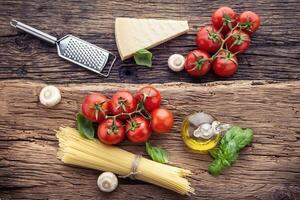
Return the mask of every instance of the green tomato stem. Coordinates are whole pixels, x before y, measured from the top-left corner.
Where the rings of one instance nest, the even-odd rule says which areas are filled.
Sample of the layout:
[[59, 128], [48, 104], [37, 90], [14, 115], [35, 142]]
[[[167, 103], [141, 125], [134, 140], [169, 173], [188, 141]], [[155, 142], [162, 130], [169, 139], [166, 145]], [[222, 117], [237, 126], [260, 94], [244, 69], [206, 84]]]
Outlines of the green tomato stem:
[[120, 116], [125, 115], [129, 116], [130, 120], [132, 120], [132, 115], [139, 114], [143, 117], [149, 120], [151, 120], [151, 114], [146, 110], [144, 106], [144, 101], [145, 103], [146, 98], [143, 98], [141, 104], [140, 109], [138, 105], [137, 108], [135, 111], [128, 113], [126, 113], [122, 112], [116, 115], [106, 115], [104, 112], [105, 119], [106, 119], [110, 118], [115, 120], [116, 118]]

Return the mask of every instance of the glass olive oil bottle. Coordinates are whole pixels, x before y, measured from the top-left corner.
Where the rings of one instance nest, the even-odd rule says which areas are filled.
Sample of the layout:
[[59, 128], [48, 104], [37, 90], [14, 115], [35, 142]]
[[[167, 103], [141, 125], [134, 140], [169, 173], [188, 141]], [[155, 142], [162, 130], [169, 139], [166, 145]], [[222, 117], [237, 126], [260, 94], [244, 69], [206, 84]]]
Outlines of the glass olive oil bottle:
[[215, 118], [208, 114], [202, 112], [198, 112], [190, 115], [185, 118], [183, 122], [181, 132], [183, 140], [187, 146], [189, 148], [200, 153], [207, 153], [207, 151], [213, 148], [217, 145], [221, 138], [223, 132], [227, 130], [231, 126], [228, 124], [222, 124], [215, 119]]

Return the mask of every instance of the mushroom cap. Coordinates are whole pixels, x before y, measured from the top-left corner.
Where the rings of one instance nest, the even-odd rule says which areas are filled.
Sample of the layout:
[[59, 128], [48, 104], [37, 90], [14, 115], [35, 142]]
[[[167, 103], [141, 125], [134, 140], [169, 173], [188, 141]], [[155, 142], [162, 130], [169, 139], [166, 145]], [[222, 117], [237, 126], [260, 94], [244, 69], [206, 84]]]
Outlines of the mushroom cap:
[[51, 85], [44, 87], [40, 92], [39, 97], [40, 103], [47, 107], [52, 107], [59, 103], [61, 100], [61, 96], [60, 92], [58, 88], [52, 85]]
[[179, 54], [174, 54], [170, 56], [168, 60], [168, 65], [171, 70], [175, 72], [178, 72], [183, 70], [184, 68], [185, 59], [184, 56], [183, 56]]
[[118, 179], [114, 173], [110, 172], [104, 172], [98, 176], [97, 184], [100, 190], [104, 192], [111, 192], [115, 190], [117, 188], [118, 184]]

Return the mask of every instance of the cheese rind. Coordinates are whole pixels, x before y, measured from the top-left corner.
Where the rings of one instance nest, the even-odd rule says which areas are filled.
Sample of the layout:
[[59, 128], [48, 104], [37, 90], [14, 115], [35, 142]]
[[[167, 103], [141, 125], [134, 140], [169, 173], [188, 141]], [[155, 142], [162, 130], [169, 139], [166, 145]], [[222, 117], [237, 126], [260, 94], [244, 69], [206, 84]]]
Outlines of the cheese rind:
[[132, 56], [136, 52], [141, 49], [148, 49], [156, 46], [176, 37], [185, 33], [189, 30], [188, 23], [187, 21], [168, 20], [148, 19], [124, 18], [116, 18], [115, 23], [115, 33], [116, 41], [119, 53], [122, 60], [124, 60]]

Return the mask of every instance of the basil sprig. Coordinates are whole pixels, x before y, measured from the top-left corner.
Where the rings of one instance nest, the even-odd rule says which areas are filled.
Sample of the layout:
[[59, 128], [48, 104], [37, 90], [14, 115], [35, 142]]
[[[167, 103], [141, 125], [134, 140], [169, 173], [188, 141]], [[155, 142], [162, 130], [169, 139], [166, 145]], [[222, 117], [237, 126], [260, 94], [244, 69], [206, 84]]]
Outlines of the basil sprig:
[[222, 171], [231, 166], [238, 157], [240, 151], [247, 145], [252, 142], [253, 136], [253, 131], [250, 129], [243, 129], [237, 126], [234, 126], [228, 130], [223, 137], [220, 142], [219, 146], [209, 151], [210, 155], [214, 158], [214, 160], [209, 166], [209, 171], [212, 175], [216, 176], [220, 174]]
[[81, 136], [88, 139], [94, 139], [95, 131], [94, 127], [92, 122], [86, 119], [81, 113], [77, 113], [76, 118], [77, 128]]
[[151, 144], [147, 142], [146, 145], [146, 151], [147, 153], [151, 158], [153, 160], [160, 163], [168, 163], [168, 154], [166, 150], [156, 147], [152, 146]]

